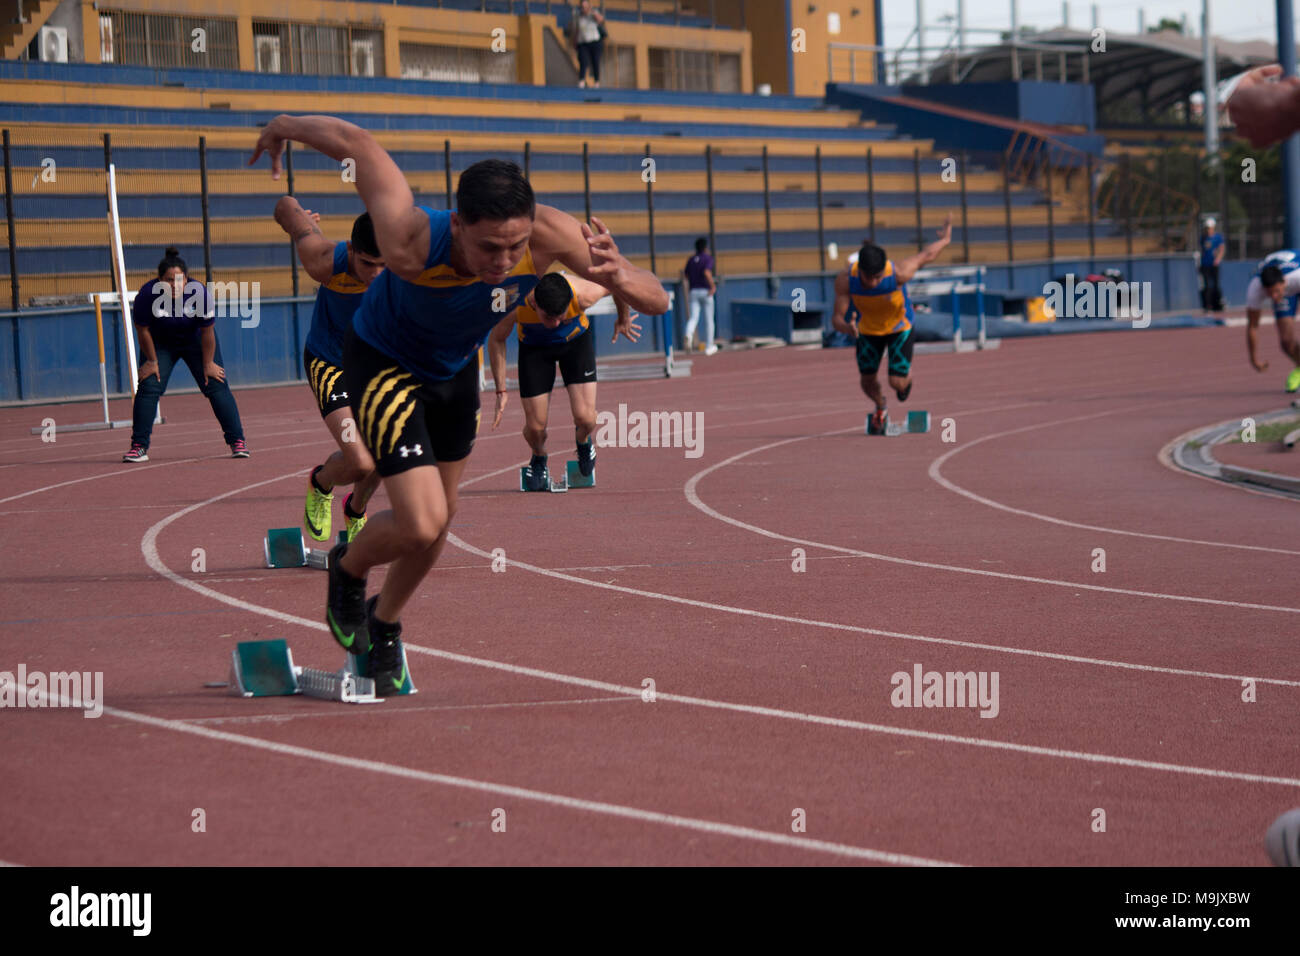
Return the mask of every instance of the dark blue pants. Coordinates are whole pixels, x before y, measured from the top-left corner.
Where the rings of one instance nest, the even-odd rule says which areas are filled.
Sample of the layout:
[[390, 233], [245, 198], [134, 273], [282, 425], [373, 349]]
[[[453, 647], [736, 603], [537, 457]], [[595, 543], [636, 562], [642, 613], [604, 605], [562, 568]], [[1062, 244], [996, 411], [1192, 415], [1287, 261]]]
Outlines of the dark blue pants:
[[600, 71], [603, 48], [603, 40], [598, 42], [577, 44], [577, 50], [579, 62], [579, 80], [584, 79], [589, 71], [594, 82], [600, 83]]
[[[197, 336], [191, 343], [173, 344], [155, 343], [159, 370], [157, 376], [150, 376], [138, 385], [133, 406], [133, 424], [132, 443], [148, 447], [160, 397], [165, 391], [171, 375], [178, 361], [185, 361], [202, 393], [209, 401], [220, 425], [227, 445], [245, 438], [235, 399], [228, 385], [211, 377], [205, 385], [201, 342]], [[212, 358], [216, 364], [224, 367], [218, 341]]]

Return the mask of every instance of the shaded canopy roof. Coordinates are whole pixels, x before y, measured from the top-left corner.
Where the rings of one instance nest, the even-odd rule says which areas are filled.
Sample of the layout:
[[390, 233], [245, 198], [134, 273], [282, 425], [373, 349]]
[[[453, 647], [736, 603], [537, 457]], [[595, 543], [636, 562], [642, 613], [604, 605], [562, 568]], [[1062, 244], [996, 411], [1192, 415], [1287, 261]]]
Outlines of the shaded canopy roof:
[[[1061, 80], [1061, 53], [1065, 53], [1065, 79], [1071, 82], [1084, 82], [1084, 59], [1086, 54], [1087, 81], [1095, 87], [1098, 106], [1132, 97], [1138, 97], [1147, 111], [1160, 111], [1202, 89], [1202, 38], [1185, 36], [1173, 31], [1128, 35], [1109, 30], [1105, 32], [1105, 52], [1092, 52], [1093, 32], [1061, 28], [1022, 35], [1019, 50], [1021, 79], [1039, 79], [1039, 62], [1043, 81]], [[968, 82], [992, 82], [1012, 80], [1012, 44], [1008, 42], [972, 50], [961, 56], [948, 54], [925, 69], [930, 83]], [[1216, 79], [1222, 81], [1248, 69], [1276, 61], [1276, 45], [1265, 41], [1237, 42], [1215, 38]]]

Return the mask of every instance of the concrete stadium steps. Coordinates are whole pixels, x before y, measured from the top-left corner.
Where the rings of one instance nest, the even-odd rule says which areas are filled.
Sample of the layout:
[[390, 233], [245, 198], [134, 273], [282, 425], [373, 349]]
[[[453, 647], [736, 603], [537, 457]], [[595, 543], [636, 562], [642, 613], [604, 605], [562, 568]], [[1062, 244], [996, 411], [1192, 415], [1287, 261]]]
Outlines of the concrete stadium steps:
[[[24, 304], [33, 297], [82, 295], [111, 288], [105, 247], [100, 252], [105, 259], [102, 270], [49, 274], [20, 274], [20, 295]], [[233, 269], [214, 268], [215, 281], [260, 282], [261, 296], [288, 296], [292, 291], [286, 244], [281, 264]], [[766, 272], [766, 252], [760, 249], [719, 254], [720, 275], [750, 275]], [[772, 265], [776, 271], [805, 273], [819, 269], [819, 258], [816, 248], [798, 249], [775, 248]], [[1004, 262], [1008, 259], [1006, 244], [999, 242], [971, 243], [971, 263]], [[686, 249], [660, 253], [657, 257], [658, 273], [666, 281], [672, 280], [687, 254]], [[1047, 242], [1038, 240], [1017, 240], [1013, 254], [1017, 261], [1047, 258]], [[1110, 259], [1121, 258], [1127, 253], [1123, 237], [1097, 237], [1096, 256]], [[1054, 244], [1058, 258], [1087, 258], [1089, 247], [1087, 239], [1059, 240]], [[1135, 255], [1155, 254], [1160, 251], [1154, 239], [1135, 239], [1132, 250]], [[128, 272], [128, 287], [137, 289], [156, 272], [130, 268]], [[191, 255], [183, 248], [192, 271], [200, 278], [204, 273], [201, 255]], [[317, 285], [300, 269], [300, 289], [303, 294], [313, 294]], [[960, 243], [956, 245], [941, 264], [962, 265]], [[0, 279], [0, 300], [9, 301], [9, 279], [6, 272]], [[649, 268], [649, 256], [635, 254], [628, 257], [637, 265]], [[838, 262], [827, 260], [827, 269], [842, 267], [842, 257]], [[849, 246], [841, 244], [841, 258]], [[159, 248], [152, 255], [162, 255]]]
[[[104, 239], [88, 245], [41, 248], [18, 247], [16, 257], [20, 276], [42, 274], [92, 272], [108, 267], [107, 230]], [[212, 253], [213, 269], [219, 273], [279, 263], [288, 270], [292, 254], [286, 237], [273, 235], [265, 242], [250, 236], [242, 241], [213, 244]], [[152, 271], [166, 245], [176, 245], [191, 266], [202, 259], [201, 236], [192, 222], [187, 229], [180, 224], [158, 223], [156, 241], [124, 244], [127, 271]], [[906, 255], [934, 236], [929, 224], [923, 224], [920, 244], [914, 223], [888, 226], [877, 224], [874, 240], [897, 256]], [[660, 257], [690, 254], [696, 238], [707, 229], [700, 220], [690, 220], [681, 231], [656, 230], [653, 247]], [[797, 228], [773, 230], [771, 241], [774, 249], [817, 250], [820, 241], [814, 223], [798, 222]], [[766, 240], [761, 227], [718, 236], [718, 261], [736, 253], [764, 250]], [[868, 227], [862, 220], [853, 220], [851, 225], [825, 228], [821, 241], [851, 250], [859, 245]], [[629, 228], [616, 233], [620, 250], [629, 257], [649, 257], [652, 244], [644, 229], [638, 230], [636, 222], [628, 222]], [[954, 245], [959, 249], [965, 240], [974, 245], [1005, 242], [1005, 225], [972, 226], [967, 237], [958, 236]], [[1045, 225], [1026, 225], [1015, 231], [1014, 244], [1046, 243], [1049, 233]], [[1056, 227], [1056, 240], [1087, 242], [1088, 231], [1086, 223]], [[1116, 224], [1103, 223], [1094, 230], [1098, 241], [1121, 236]], [[335, 233], [341, 239], [347, 232]]]
[[4, 0], [0, 5], [0, 57], [6, 60], [16, 58], [25, 50], [59, 5], [62, 0], [27, 0], [21, 3], [16, 0]]
[[[41, 182], [42, 165], [14, 162], [15, 195], [19, 200], [36, 195], [106, 195], [106, 173], [100, 168], [78, 168], [60, 164], [55, 150], [56, 183]], [[182, 196], [201, 196], [200, 172], [163, 169], [132, 169], [121, 165], [119, 151], [114, 150], [118, 196], [158, 194], [160, 181], [166, 181], [169, 192]], [[265, 171], [208, 171], [209, 197], [281, 194]], [[704, 171], [680, 170], [669, 160], [656, 163], [655, 195], [707, 194], [708, 178]], [[639, 165], [624, 172], [591, 173], [590, 184], [592, 196], [638, 194], [644, 197], [645, 186]], [[356, 194], [352, 184], [343, 182], [337, 170], [300, 170], [295, 159], [295, 194]], [[746, 194], [762, 206], [763, 173], [714, 169], [713, 188], [716, 194]], [[581, 168], [567, 171], [531, 171], [529, 179], [540, 199], [581, 189]], [[863, 173], [822, 173], [822, 197], [842, 202], [848, 193], [867, 203], [867, 176]], [[816, 197], [816, 178], [813, 172], [769, 172], [769, 192], [773, 197], [793, 193]], [[946, 195], [960, 201], [961, 185], [941, 180], [937, 160], [924, 160], [921, 185], [926, 195]], [[874, 173], [873, 184], [877, 197], [894, 193], [912, 195], [915, 180], [912, 172]], [[976, 196], [995, 196], [1001, 204], [1002, 181], [998, 173], [969, 173], [966, 184], [968, 200]], [[445, 195], [445, 173], [441, 170], [406, 172], [405, 178], [412, 189], [425, 194]], [[1022, 187], [1013, 185], [1013, 203], [1017, 195], [1031, 195]], [[453, 189], [460, 173], [453, 168]]]
[[[553, 119], [544, 113], [544, 104], [538, 104], [531, 116], [469, 115], [434, 114], [427, 111], [409, 114], [359, 112], [334, 98], [331, 114], [370, 130], [412, 131], [457, 137], [470, 132], [525, 139], [548, 134], [567, 138], [571, 142], [593, 137], [620, 136], [640, 138], [673, 137], [730, 141], [748, 138], [764, 141], [783, 140], [826, 143], [838, 140], [853, 142], [884, 142], [897, 138], [891, 127], [829, 126], [794, 127], [782, 122], [770, 124], [749, 122], [745, 111], [732, 111], [728, 122], [697, 120], [689, 107], [683, 107], [672, 121], [613, 119]], [[130, 126], [161, 129], [186, 126], [195, 122], [195, 110], [134, 108], [112, 105], [48, 103], [27, 104], [6, 100], [0, 103], [0, 125], [27, 123], [49, 123], [87, 125], [107, 129]], [[254, 130], [282, 110], [207, 110], [202, 113], [204, 126]]]
[[[706, 125], [694, 136], [616, 129], [596, 131], [552, 132], [509, 132], [446, 128], [423, 130], [371, 129], [378, 143], [395, 156], [406, 152], [440, 168], [446, 140], [452, 141], [454, 168], [463, 168], [456, 154], [475, 151], [483, 156], [522, 156], [525, 140], [534, 152], [581, 158], [583, 141], [589, 142], [592, 154], [642, 156], [648, 141], [653, 155], [698, 157], [702, 170], [705, 144], [710, 142], [721, 155], [759, 155], [765, 145], [771, 154], [813, 156], [815, 147], [821, 148], [824, 159], [853, 157], [864, 163], [868, 147], [876, 158], [910, 159], [917, 148], [924, 158], [932, 152], [931, 140], [867, 139], [860, 135], [832, 138], [782, 136], [785, 128], [739, 127], [742, 133], [715, 136]], [[205, 137], [209, 151], [228, 150], [242, 154], [244, 164], [251, 155], [258, 131], [255, 122], [242, 126], [164, 124], [143, 128], [121, 123], [85, 124], [41, 124], [8, 117], [0, 102], [0, 126], [10, 129], [14, 147], [83, 150], [96, 148], [102, 164], [102, 132], [111, 133], [115, 156], [119, 148], [154, 150], [180, 149], [191, 155], [187, 165], [195, 167], [199, 136]], [[333, 162], [313, 151], [298, 146], [294, 161], [312, 162], [311, 156], [325, 163]], [[263, 158], [260, 168], [270, 169]], [[83, 159], [78, 164], [94, 163]]]
[[[198, 114], [211, 109], [298, 114], [317, 113], [334, 114], [343, 106], [351, 113], [532, 119], [539, 116], [558, 121], [595, 120], [642, 123], [737, 123], [737, 110], [720, 107], [636, 104], [613, 102], [564, 102], [545, 97], [506, 100], [471, 97], [430, 97], [420, 94], [349, 94], [343, 102], [335, 92], [170, 88], [151, 88], [143, 102], [139, 86], [27, 80], [5, 83], [4, 98], [7, 103], [35, 105], [75, 105], [182, 110]], [[773, 109], [752, 108], [743, 112], [743, 121], [756, 126], [778, 126], [840, 130], [865, 130], [882, 128], [853, 111]]]
[[[50, 184], [39, 183], [29, 194], [16, 193], [15, 216], [18, 221], [33, 220], [102, 221], [106, 202], [102, 193], [57, 192]], [[197, 195], [157, 195], [119, 191], [118, 208], [124, 222], [140, 218], [169, 219], [202, 219], [201, 200]], [[275, 204], [283, 193], [259, 193], [215, 195], [209, 198], [209, 216], [213, 221], [235, 219], [270, 221]], [[354, 216], [364, 209], [359, 198], [350, 190], [325, 193], [298, 190], [295, 194], [303, 206], [325, 216]], [[629, 191], [590, 194], [593, 214], [640, 213], [647, 209], [645, 191]], [[689, 211], [702, 216], [707, 210], [706, 192], [655, 192], [654, 207], [657, 213]], [[763, 197], [760, 191], [730, 192], [714, 191], [714, 207], [717, 213], [762, 213]], [[767, 198], [772, 212], [799, 211], [816, 216], [816, 194], [810, 191], [789, 190], [773, 193]], [[868, 217], [870, 207], [865, 192], [822, 192], [822, 207], [828, 214], [847, 209]], [[873, 200], [878, 215], [903, 210], [910, 216], [915, 209], [915, 195], [904, 191], [877, 192]], [[996, 192], [968, 193], [966, 200], [971, 217], [1004, 207], [1003, 197]], [[540, 192], [539, 201], [550, 205], [584, 211], [586, 200], [581, 192]], [[922, 209], [951, 210], [956, 218], [960, 207], [959, 195], [936, 193], [922, 196]], [[1012, 193], [1013, 215], [1038, 208], [1046, 212], [1046, 204], [1031, 192]], [[417, 204], [446, 209], [447, 198], [441, 188], [424, 190], [416, 186], [413, 191]], [[1058, 204], [1055, 217], [1061, 221], [1085, 221], [1086, 215], [1068, 215]]]
[[[90, 246], [108, 242], [109, 226], [103, 213], [96, 218], [75, 219], [17, 218], [14, 226], [19, 250]], [[202, 219], [162, 217], [149, 218], [131, 217], [122, 221], [122, 240], [126, 245], [156, 245], [162, 247], [202, 236]], [[210, 237], [213, 246], [244, 243], [274, 243], [288, 238], [270, 216], [275, 197], [268, 197], [266, 215], [252, 218], [211, 218]], [[657, 233], [707, 233], [707, 218], [699, 204], [691, 209], [675, 210], [655, 209], [655, 224]], [[601, 218], [620, 241], [628, 235], [644, 235], [648, 228], [646, 212], [643, 208], [621, 212], [599, 204], [593, 196], [593, 214]], [[715, 230], [725, 245], [731, 233], [763, 232], [764, 212], [752, 208], [715, 211]], [[826, 230], [845, 229], [867, 233], [870, 213], [860, 207], [823, 209], [823, 220]], [[773, 232], [807, 229], [816, 225], [816, 209], [809, 204], [805, 209], [772, 209], [771, 220]], [[878, 229], [915, 229], [915, 211], [910, 201], [896, 207], [877, 206], [875, 219]], [[955, 240], [960, 242], [960, 209], [931, 200], [923, 206], [922, 217], [927, 239], [949, 211], [954, 215]], [[968, 206], [969, 227], [1005, 228], [1005, 212], [999, 199], [997, 205]], [[322, 216], [320, 225], [325, 235], [342, 239], [349, 235], [356, 213]], [[1046, 207], [1017, 207], [1013, 217], [1016, 229], [1048, 224]], [[585, 211], [580, 200], [554, 203], [559, 208], [582, 220]], [[301, 196], [304, 206], [315, 211], [320, 204]], [[8, 248], [7, 233], [0, 229], [0, 249]], [[1057, 213], [1056, 224], [1062, 231], [1067, 224]], [[346, 197], [359, 212], [362, 206], [354, 197]]]

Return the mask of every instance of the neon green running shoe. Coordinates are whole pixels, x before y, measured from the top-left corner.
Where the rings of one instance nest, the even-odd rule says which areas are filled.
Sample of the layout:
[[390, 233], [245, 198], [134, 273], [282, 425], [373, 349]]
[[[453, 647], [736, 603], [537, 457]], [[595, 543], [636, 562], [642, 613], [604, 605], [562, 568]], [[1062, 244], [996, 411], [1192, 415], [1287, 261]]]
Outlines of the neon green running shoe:
[[333, 495], [320, 493], [309, 479], [309, 488], [305, 503], [305, 523], [309, 533], [314, 540], [319, 541], [329, 540], [331, 528], [331, 514]]
[[357, 517], [353, 517], [351, 504], [353, 499], [353, 493], [349, 493], [344, 502], [344, 506], [343, 510], [347, 526], [347, 541], [351, 543], [364, 526], [367, 520], [364, 513]]
[[1293, 393], [1300, 389], [1300, 366], [1297, 366], [1289, 375], [1286, 382], [1286, 392]]

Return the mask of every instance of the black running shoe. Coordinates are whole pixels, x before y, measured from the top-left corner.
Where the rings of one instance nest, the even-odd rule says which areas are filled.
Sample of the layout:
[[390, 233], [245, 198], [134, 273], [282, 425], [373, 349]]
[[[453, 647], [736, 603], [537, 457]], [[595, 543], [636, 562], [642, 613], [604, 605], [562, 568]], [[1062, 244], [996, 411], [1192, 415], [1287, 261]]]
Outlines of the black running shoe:
[[585, 443], [577, 445], [578, 464], [579, 470], [583, 477], [588, 477], [593, 473], [596, 456], [594, 448], [594, 440], [590, 437]]
[[525, 471], [524, 481], [526, 490], [531, 491], [549, 491], [550, 483], [549, 474], [547, 466], [547, 456], [534, 455]]
[[366, 581], [347, 574], [339, 564], [347, 549], [347, 544], [338, 544], [329, 552], [328, 565], [327, 622], [336, 641], [351, 654], [359, 655], [367, 653], [371, 648], [365, 601]]
[[405, 663], [405, 656], [400, 638], [401, 628], [400, 622], [391, 625], [380, 622], [374, 618], [374, 612], [378, 599], [376, 595], [366, 602], [366, 614], [373, 641], [369, 657], [370, 677], [375, 680], [376, 695], [381, 696], [391, 696], [400, 694], [408, 679]]

